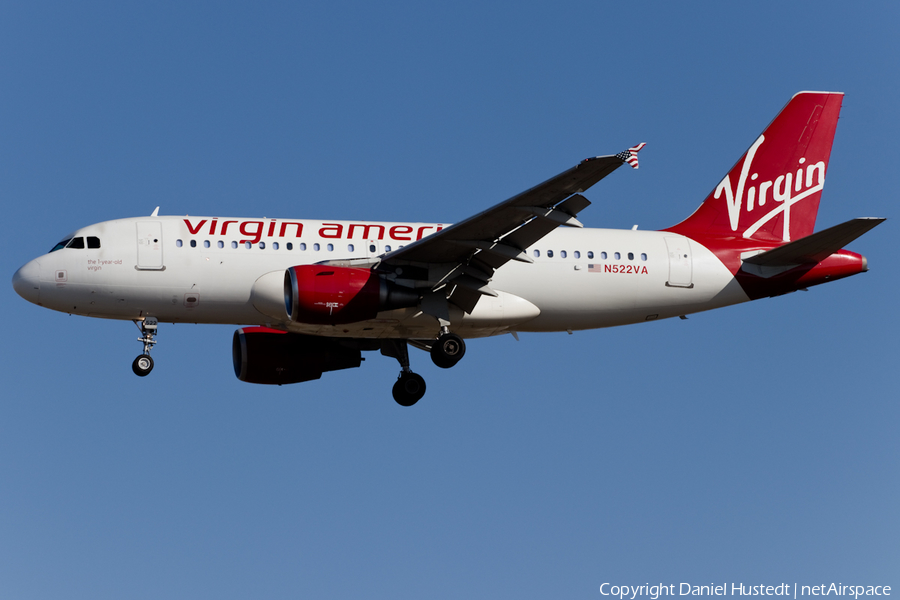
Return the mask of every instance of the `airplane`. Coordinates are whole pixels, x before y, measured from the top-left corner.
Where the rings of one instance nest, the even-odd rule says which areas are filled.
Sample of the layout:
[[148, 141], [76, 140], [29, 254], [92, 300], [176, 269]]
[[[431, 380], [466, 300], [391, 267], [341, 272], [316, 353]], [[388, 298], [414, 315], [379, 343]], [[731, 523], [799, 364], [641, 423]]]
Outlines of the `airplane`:
[[67, 235], [47, 253], [22, 266], [11, 280], [16, 293], [36, 305], [71, 314], [136, 322], [144, 350], [131, 364], [135, 374], [144, 377], [154, 368], [151, 352], [160, 322], [237, 324], [232, 346], [235, 375], [243, 382], [280, 385], [319, 379], [324, 372], [360, 367], [363, 351], [378, 351], [399, 361], [401, 370], [391, 394], [400, 406], [412, 406], [425, 395], [425, 380], [410, 369], [409, 346], [429, 352], [437, 367], [452, 368], [466, 354], [465, 340], [504, 334], [583, 330], [666, 319], [800, 290], [867, 271], [867, 258], [842, 248], [885, 220], [860, 217], [815, 233], [814, 227], [843, 96], [834, 92], [799, 92], [791, 99], [688, 219], [661, 231], [586, 229], [575, 217], [591, 203], [581, 194], [625, 163], [636, 169], [643, 143], [617, 154], [590, 158], [534, 187], [456, 224], [171, 216], [124, 218], [87, 226]]

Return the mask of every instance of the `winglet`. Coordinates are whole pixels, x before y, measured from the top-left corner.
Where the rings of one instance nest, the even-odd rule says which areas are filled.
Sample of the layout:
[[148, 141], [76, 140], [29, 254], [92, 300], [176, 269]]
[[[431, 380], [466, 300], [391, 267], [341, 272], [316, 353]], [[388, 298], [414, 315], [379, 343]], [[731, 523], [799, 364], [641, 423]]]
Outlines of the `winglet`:
[[154, 217], [158, 216], [159, 208], [161, 207], [157, 206], [154, 210], [150, 216], [153, 217]]
[[635, 169], [639, 169], [638, 160], [638, 152], [647, 144], [643, 142], [616, 155], [616, 157], [629, 164]]

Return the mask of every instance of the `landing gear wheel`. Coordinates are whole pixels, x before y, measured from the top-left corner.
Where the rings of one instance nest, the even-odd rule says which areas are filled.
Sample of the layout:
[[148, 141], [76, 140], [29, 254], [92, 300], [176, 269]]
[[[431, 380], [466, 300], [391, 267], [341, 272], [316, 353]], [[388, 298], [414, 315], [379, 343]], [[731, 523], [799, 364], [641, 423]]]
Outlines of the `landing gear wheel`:
[[153, 346], [157, 343], [154, 337], [156, 335], [158, 326], [158, 319], [154, 317], [146, 317], [141, 320], [134, 320], [135, 325], [139, 328], [142, 337], [137, 340], [143, 343], [143, 354], [139, 355], [133, 362], [132, 367], [134, 373], [139, 377], [143, 377], [149, 374], [153, 368], [154, 364], [152, 359], [149, 354]]
[[466, 349], [463, 339], [458, 335], [451, 333], [443, 333], [432, 346], [431, 351], [431, 357], [435, 365], [441, 368], [450, 368], [456, 365], [464, 356]]
[[154, 364], [152, 358], [146, 354], [141, 354], [133, 361], [132, 368], [134, 373], [142, 378], [147, 375], [152, 371]]
[[424, 396], [426, 389], [425, 380], [418, 374], [411, 372], [401, 372], [400, 376], [394, 385], [392, 391], [395, 400], [400, 406], [408, 407], [413, 405]]

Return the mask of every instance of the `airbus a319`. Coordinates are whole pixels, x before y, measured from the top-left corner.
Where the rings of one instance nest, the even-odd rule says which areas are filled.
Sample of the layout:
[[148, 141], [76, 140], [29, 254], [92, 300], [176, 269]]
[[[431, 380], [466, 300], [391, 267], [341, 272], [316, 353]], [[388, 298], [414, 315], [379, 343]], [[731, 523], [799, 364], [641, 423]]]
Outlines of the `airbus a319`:
[[401, 369], [392, 397], [403, 406], [414, 405], [425, 394], [425, 380], [411, 370], [408, 346], [429, 352], [435, 365], [449, 369], [464, 357], [467, 339], [516, 333], [584, 330], [665, 319], [799, 290], [866, 271], [866, 258], [843, 247], [885, 219], [859, 218], [813, 233], [842, 100], [841, 93], [803, 92], [796, 94], [690, 217], [662, 231], [587, 229], [575, 217], [591, 203], [581, 194], [624, 164], [636, 168], [642, 143], [618, 154], [591, 158], [528, 190], [456, 224], [334, 221], [291, 219], [159, 216], [119, 219], [86, 226], [66, 236], [47, 253], [23, 265], [12, 278], [16, 293], [36, 305], [71, 314], [135, 321], [140, 328], [143, 351], [133, 362], [134, 373], [144, 377], [153, 369], [151, 354], [160, 322], [240, 324], [233, 338], [234, 370], [240, 381], [282, 385], [317, 379], [325, 372], [360, 367], [363, 351], [378, 351], [399, 361]]

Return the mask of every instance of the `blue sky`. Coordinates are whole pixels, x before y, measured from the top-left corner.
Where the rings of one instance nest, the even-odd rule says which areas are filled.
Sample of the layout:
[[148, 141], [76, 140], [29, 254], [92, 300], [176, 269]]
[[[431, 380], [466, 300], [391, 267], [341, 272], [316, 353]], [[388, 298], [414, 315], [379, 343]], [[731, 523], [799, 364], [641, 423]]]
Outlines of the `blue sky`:
[[595, 598], [601, 583], [842, 583], [900, 586], [898, 348], [896, 219], [900, 7], [891, 2], [841, 3], [378, 3], [8, 3], [0, 7], [0, 180], [8, 242], [1, 259], [6, 277], [77, 227], [119, 217], [160, 213], [452, 222], [473, 214], [590, 157], [646, 141], [639, 171], [620, 170], [587, 193], [594, 204], [579, 216], [586, 226], [655, 229], [673, 225], [691, 212], [796, 90], [846, 92], [818, 221], [819, 229], [862, 215], [891, 219], [849, 247], [868, 256], [871, 272], [801, 293], [644, 326], [565, 334], [530, 334], [471, 342], [464, 362], [444, 372], [415, 350], [413, 367], [428, 380], [428, 396], [411, 411], [389, 398], [397, 362], [371, 353], [361, 369], [325, 375], [320, 381], [278, 388], [245, 385], [232, 375], [230, 326], [161, 325], [153, 375], [138, 380], [129, 368], [140, 347], [134, 325], [52, 313], [21, 300], [8, 284], [0, 298], [5, 319], [0, 410], [0, 598], [460, 598]]

